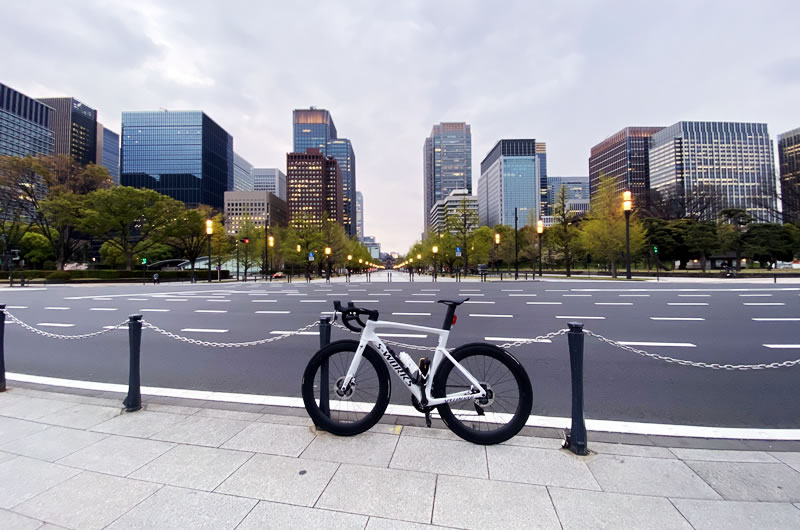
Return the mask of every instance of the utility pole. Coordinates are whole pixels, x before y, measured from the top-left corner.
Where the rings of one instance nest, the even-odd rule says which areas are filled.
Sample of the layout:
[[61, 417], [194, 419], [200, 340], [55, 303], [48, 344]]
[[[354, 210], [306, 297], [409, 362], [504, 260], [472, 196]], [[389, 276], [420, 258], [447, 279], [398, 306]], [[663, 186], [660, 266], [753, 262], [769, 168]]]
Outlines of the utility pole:
[[515, 280], [518, 280], [519, 273], [518, 256], [519, 249], [518, 238], [518, 209], [519, 208], [515, 207], [515, 227], [514, 225], [515, 233]]

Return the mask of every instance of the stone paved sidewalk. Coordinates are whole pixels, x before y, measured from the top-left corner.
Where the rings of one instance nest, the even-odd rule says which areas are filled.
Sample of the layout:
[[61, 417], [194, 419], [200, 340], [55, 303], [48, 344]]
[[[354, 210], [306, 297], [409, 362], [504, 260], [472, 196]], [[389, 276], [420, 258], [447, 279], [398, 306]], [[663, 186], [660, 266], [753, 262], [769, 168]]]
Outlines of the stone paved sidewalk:
[[582, 458], [560, 449], [560, 440], [520, 435], [503, 445], [484, 447], [463, 442], [444, 429], [382, 424], [362, 435], [344, 439], [315, 431], [303, 411], [287, 411], [288, 415], [255, 406], [220, 408], [150, 402], [142, 412], [123, 413], [117, 398], [49, 392], [16, 386], [0, 396], [0, 529], [68, 528], [83, 529], [171, 528], [190, 529], [330, 528], [407, 529], [429, 527], [482, 528], [800, 528], [800, 452], [689, 449], [589, 441], [594, 454]]

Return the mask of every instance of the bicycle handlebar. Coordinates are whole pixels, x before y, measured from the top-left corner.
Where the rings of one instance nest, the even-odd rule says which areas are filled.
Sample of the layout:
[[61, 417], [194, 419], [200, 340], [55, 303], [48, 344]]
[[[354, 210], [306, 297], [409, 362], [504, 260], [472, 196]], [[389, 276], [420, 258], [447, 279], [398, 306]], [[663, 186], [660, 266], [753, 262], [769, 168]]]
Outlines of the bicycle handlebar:
[[[353, 332], [360, 333], [367, 324], [361, 319], [361, 315], [366, 315], [368, 320], [377, 321], [379, 317], [379, 312], [376, 310], [371, 310], [364, 308], [359, 308], [354, 306], [353, 302], [348, 302], [347, 306], [343, 307], [340, 301], [334, 301], [334, 305], [335, 311], [340, 312], [342, 316], [342, 321], [343, 325]], [[359, 324], [360, 328], [352, 324], [353, 320]]]

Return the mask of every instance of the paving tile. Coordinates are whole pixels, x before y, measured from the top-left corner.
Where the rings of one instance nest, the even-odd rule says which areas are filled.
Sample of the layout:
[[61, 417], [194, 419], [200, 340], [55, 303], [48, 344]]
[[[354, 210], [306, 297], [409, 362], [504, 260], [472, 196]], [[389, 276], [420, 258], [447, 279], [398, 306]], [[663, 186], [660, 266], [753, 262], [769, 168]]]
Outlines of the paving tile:
[[76, 404], [52, 414], [42, 417], [38, 421], [49, 424], [81, 429], [87, 429], [121, 414], [121, 408], [104, 407], [95, 405], [85, 404]]
[[176, 445], [171, 443], [112, 435], [94, 444], [61, 459], [57, 463], [92, 471], [120, 476], [126, 476], [161, 455]]
[[243, 403], [222, 402], [212, 401], [207, 401], [203, 403], [203, 408], [210, 408], [237, 411], [260, 413], [263, 409], [263, 405]]
[[461, 441], [462, 439], [447, 429], [441, 429], [415, 426], [411, 425], [407, 425], [403, 427], [402, 436], [410, 436], [417, 437], [441, 439], [457, 441]]
[[712, 461], [723, 462], [771, 463], [776, 463], [779, 461], [767, 453], [759, 451], [733, 450], [716, 450], [698, 449], [674, 448], [670, 451], [682, 460]]
[[317, 502], [316, 507], [380, 517], [426, 523], [430, 522], [431, 509], [433, 504], [436, 479], [434, 474], [388, 469], [347, 464], [342, 464]]
[[107, 528], [116, 530], [137, 529], [183, 530], [187, 529], [204, 530], [233, 529], [243, 519], [256, 503], [256, 500], [166, 486], [113, 523]]
[[39, 518], [61, 526], [91, 530], [103, 528], [159, 489], [160, 485], [86, 471], [15, 507], [15, 511], [33, 517]]
[[721, 528], [770, 528], [779, 529], [800, 528], [800, 511], [786, 503], [718, 501], [683, 499], [673, 499], [673, 503], [691, 524], [695, 528], [699, 530], [709, 529], [714, 530]]
[[781, 463], [772, 464], [766, 463], [739, 463], [688, 461], [687, 464], [724, 498], [728, 500], [757, 501], [800, 502], [800, 473]]
[[265, 413], [267, 414], [262, 414], [258, 421], [267, 423], [280, 424], [293, 425], [309, 427], [313, 426], [313, 422], [309, 417], [293, 416], [287, 416]]
[[186, 418], [181, 421], [170, 426], [151, 437], [152, 439], [213, 447], [218, 447], [233, 437], [249, 425], [242, 421], [199, 416], [195, 415]]
[[775, 458], [779, 460], [800, 473], [800, 453], [794, 452], [772, 452], [771, 455]]
[[509, 529], [560, 528], [555, 510], [545, 487], [531, 485], [448, 476], [438, 476], [435, 504], [433, 511], [433, 524], [463, 528], [486, 529], [495, 528], [505, 530]]
[[[60, 401], [31, 397], [25, 397], [23, 398], [0, 401], [0, 415], [21, 419], [36, 420], [43, 417], [68, 408], [75, 404], [71, 402]], [[16, 398], [16, 396], [11, 397]]]
[[401, 436], [389, 465], [391, 468], [488, 479], [488, 470], [485, 447], [461, 441], [455, 441], [407, 436]]
[[252, 423], [225, 443], [222, 447], [226, 448], [278, 455], [297, 457], [304, 451], [315, 437], [314, 433], [307, 427], [262, 423]]
[[356, 436], [344, 437], [335, 436], [328, 433], [320, 433], [302, 453], [301, 458], [307, 458], [332, 462], [349, 463], [384, 467], [388, 467], [399, 438], [398, 436], [389, 434], [380, 434], [367, 432]]
[[46, 429], [47, 425], [13, 418], [0, 417], [0, 444], [4, 444], [12, 441]]
[[584, 489], [599, 490], [600, 488], [583, 460], [567, 451], [500, 445], [486, 447], [489, 469], [490, 479], [553, 486], [560, 486]]
[[2, 509], [0, 509], [0, 527], [4, 530], [35, 530], [41, 527], [42, 523], [41, 521], [18, 514]]
[[139, 411], [131, 413], [125, 413], [95, 426], [90, 430], [101, 432], [143, 438], [148, 438], [162, 431], [168, 427], [184, 419], [183, 415], [159, 412]]
[[42, 492], [76, 475], [82, 471], [25, 457], [18, 457], [0, 464], [0, 477], [13, 477], [15, 480], [0, 480], [0, 508], [10, 508], [33, 497]]
[[664, 447], [660, 447], [648, 445], [634, 445], [614, 443], [598, 442], [593, 442], [589, 444], [589, 449], [599, 454], [608, 454], [626, 456], [635, 456], [655, 458], [660, 458], [675, 459], [675, 456], [670, 449]]
[[195, 414], [201, 410], [199, 407], [190, 407], [178, 405], [163, 404], [159, 403], [148, 402], [145, 406], [145, 411], [156, 412], [162, 412], [185, 415], [188, 416]]
[[265, 501], [261, 501], [235, 530], [260, 530], [266, 528], [295, 529], [302, 530], [317, 528], [323, 528], [330, 530], [364, 529], [368, 518], [365, 516], [276, 503]]
[[214, 489], [250, 458], [252, 454], [243, 452], [197, 446], [179, 445], [170, 450], [131, 474], [129, 477], [177, 486], [210, 491]]
[[263, 414], [256, 412], [249, 412], [220, 409], [208, 408], [202, 408], [197, 412], [196, 416], [210, 417], [247, 421], [259, 421]]
[[446, 527], [441, 526], [407, 522], [374, 517], [370, 517], [365, 530], [426, 530], [445, 529]]
[[719, 495], [684, 463], [678, 460], [611, 455], [597, 455], [587, 465], [604, 491], [623, 493], [687, 498], [720, 499]]
[[76, 451], [100, 441], [108, 435], [56, 426], [51, 426], [43, 430], [0, 446], [1, 450], [42, 460], [55, 461]]
[[564, 529], [605, 528], [668, 529], [691, 529], [679, 511], [665, 498], [603, 492], [585, 491], [550, 487], [550, 495]]
[[505, 445], [540, 448], [557, 450], [562, 448], [564, 439], [547, 438], [520, 436], [515, 436], [502, 444]]
[[[338, 465], [334, 463], [261, 454], [256, 454], [216, 489], [217, 493], [227, 493], [241, 496], [305, 506], [313, 506], [337, 469]], [[344, 487], [352, 493], [355, 482]]]
[[17, 457], [18, 455], [1, 451], [0, 452], [0, 463], [10, 460]]
[[402, 434], [403, 426], [394, 424], [382, 423], [378, 423], [367, 431], [365, 431], [369, 433], [384, 434], [388, 434], [398, 436]]

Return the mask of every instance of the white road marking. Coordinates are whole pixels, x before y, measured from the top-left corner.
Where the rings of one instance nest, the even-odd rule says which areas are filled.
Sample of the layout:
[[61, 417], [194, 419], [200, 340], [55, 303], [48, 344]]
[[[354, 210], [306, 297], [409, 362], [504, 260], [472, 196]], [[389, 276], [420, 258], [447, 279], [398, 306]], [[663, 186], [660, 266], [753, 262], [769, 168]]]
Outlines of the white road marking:
[[384, 291], [389, 292], [401, 292], [404, 290], [402, 289], [384, 289]]
[[387, 293], [369, 293], [368, 296], [391, 296], [391, 294]]
[[168, 312], [172, 310], [168, 309], [155, 309], [147, 308], [145, 309], [139, 309], [139, 312]]
[[704, 318], [694, 317], [650, 317], [651, 320], [662, 321], [704, 321]]
[[326, 296], [333, 296], [346, 297], [350, 296], [346, 293], [327, 293]]
[[562, 302], [526, 302], [527, 305], [562, 305]]
[[313, 291], [318, 292], [329, 292], [332, 290], [330, 289], [316, 289]]
[[563, 297], [590, 297], [593, 295], [587, 294], [564, 294]]
[[569, 289], [547, 289], [544, 291], [549, 292], [569, 292]]
[[481, 292], [481, 289], [459, 289], [459, 291], [468, 292]]
[[288, 310], [259, 310], [254, 312], [256, 313], [254, 314], [289, 314], [292, 312]]
[[650, 295], [648, 294], [620, 294], [617, 296], [622, 297], [650, 297]]
[[786, 303], [779, 302], [777, 303], [743, 303], [743, 305], [748, 306], [784, 306], [785, 304]]
[[568, 319], [593, 320], [597, 320], [606, 319], [606, 317], [602, 316], [555, 316], [555, 318], [562, 319]]
[[205, 301], [210, 302], [228, 303], [232, 300], [226, 299], [208, 299]]
[[103, 297], [99, 297], [94, 299], [96, 301], [110, 301], [113, 299], [109, 298]]
[[[678, 297], [709, 297], [712, 295], [706, 294], [679, 294]], [[762, 296], [760, 295], [755, 295], [758, 296]], [[772, 296], [770, 295], [765, 295], [768, 296]], [[744, 295], [739, 295], [742, 296]]]
[[663, 347], [685, 347], [694, 348], [697, 346], [692, 343], [686, 343], [654, 342], [623, 341], [616, 341], [620, 344], [632, 346], [640, 346]]
[[433, 297], [434, 296], [438, 296], [434, 293], [411, 293], [412, 296], [429, 296]]
[[495, 304], [495, 302], [493, 301], [473, 301], [469, 300], [471, 301], [466, 301], [463, 303], [468, 304]]
[[44, 308], [46, 310], [68, 310], [71, 308], [67, 307], [61, 307], [53, 306], [49, 306]]
[[164, 300], [168, 302], [185, 302], [189, 300], [185, 298], [168, 298]]
[[287, 296], [307, 296], [307, 293], [288, 293]]
[[270, 334], [277, 335], [319, 335], [319, 332], [307, 331], [300, 332], [294, 331], [271, 331]]
[[16, 306], [10, 305], [5, 307], [7, 308], [5, 309], [26, 309], [29, 307], [27, 306]]
[[276, 300], [263, 299], [259, 299], [257, 300], [251, 300], [252, 303], [275, 303], [278, 301]]
[[630, 302], [595, 302], [594, 305], [613, 306], [631, 306], [634, 304]]
[[378, 303], [379, 301], [380, 300], [368, 299], [363, 299], [359, 300], [352, 300], [352, 302], [357, 303]]
[[[502, 292], [523, 292], [523, 289], [501, 289]], [[489, 338], [485, 339], [488, 340], [488, 339]]]
[[223, 314], [229, 312], [226, 310], [215, 310], [199, 309], [194, 311], [196, 313], [206, 313]]
[[64, 327], [62, 328], [70, 327], [74, 327], [75, 325], [76, 324], [62, 323], [50, 323], [44, 322], [46, 323], [38, 323], [35, 325], [42, 327]]
[[93, 308], [95, 307], [88, 309], [91, 311], [115, 311], [119, 310], [117, 308], [99, 307]]
[[317, 299], [308, 299], [306, 300], [300, 300], [301, 303], [325, 303], [329, 302], [327, 300]]
[[392, 315], [403, 316], [431, 316], [431, 313], [423, 312], [393, 312]]
[[536, 294], [510, 294], [507, 296], [512, 297], [535, 297], [538, 295]]
[[366, 289], [348, 289], [348, 292], [366, 292]]
[[770, 294], [740, 294], [737, 296], [742, 297], [771, 297], [774, 295]]
[[706, 306], [710, 305], [708, 303], [700, 302], [687, 302], [683, 303], [677, 302], [673, 302], [671, 303], [667, 303], [667, 305], [672, 306]]
[[405, 303], [436, 303], [432, 300], [406, 300]]
[[421, 291], [426, 291], [437, 292], [441, 290], [439, 289], [421, 289]]
[[753, 321], [770, 322], [799, 321], [800, 321], [800, 318], [792, 317], [783, 317], [779, 318], [752, 318]]
[[551, 339], [538, 339], [534, 340], [529, 338], [524, 338], [502, 337], [486, 337], [483, 339], [487, 341], [498, 342], [509, 342], [526, 341], [540, 343], [552, 343]]
[[379, 333], [377, 334], [379, 337], [400, 338], [427, 338], [428, 334], [416, 334], [394, 333]]
[[772, 349], [800, 349], [800, 344], [763, 344], [763, 346]]
[[507, 314], [469, 314], [470, 317], [496, 318], [513, 318], [513, 315]]
[[482, 294], [476, 293], [471, 293], [460, 292], [459, 291], [458, 296], [479, 297], [482, 297], [486, 295]]
[[183, 332], [204, 333], [226, 333], [229, 331], [226, 329], [219, 329], [197, 328], [184, 328], [179, 331]]
[[[727, 428], [723, 427], [679, 425], [587, 419], [585, 424], [589, 430], [596, 431], [665, 436], [678, 436], [721, 439], [775, 440], [800, 440], [800, 429]], [[143, 386], [141, 390], [143, 394], [151, 396], [176, 397], [220, 402], [280, 406], [298, 408], [305, 407], [301, 397], [268, 396], [240, 393], [217, 392], [200, 390]], [[48, 377], [16, 373], [6, 373], [7, 380], [62, 387], [111, 392], [123, 394], [128, 391], [128, 385]], [[546, 427], [562, 429], [570, 427], [571, 417], [530, 416], [526, 422], [527, 426]], [[419, 417], [419, 413], [411, 406], [399, 405], [389, 405], [385, 414], [390, 414]], [[317, 332], [304, 332], [317, 335]]]
[[129, 298], [126, 300], [131, 301], [147, 301], [147, 299], [145, 298]]

